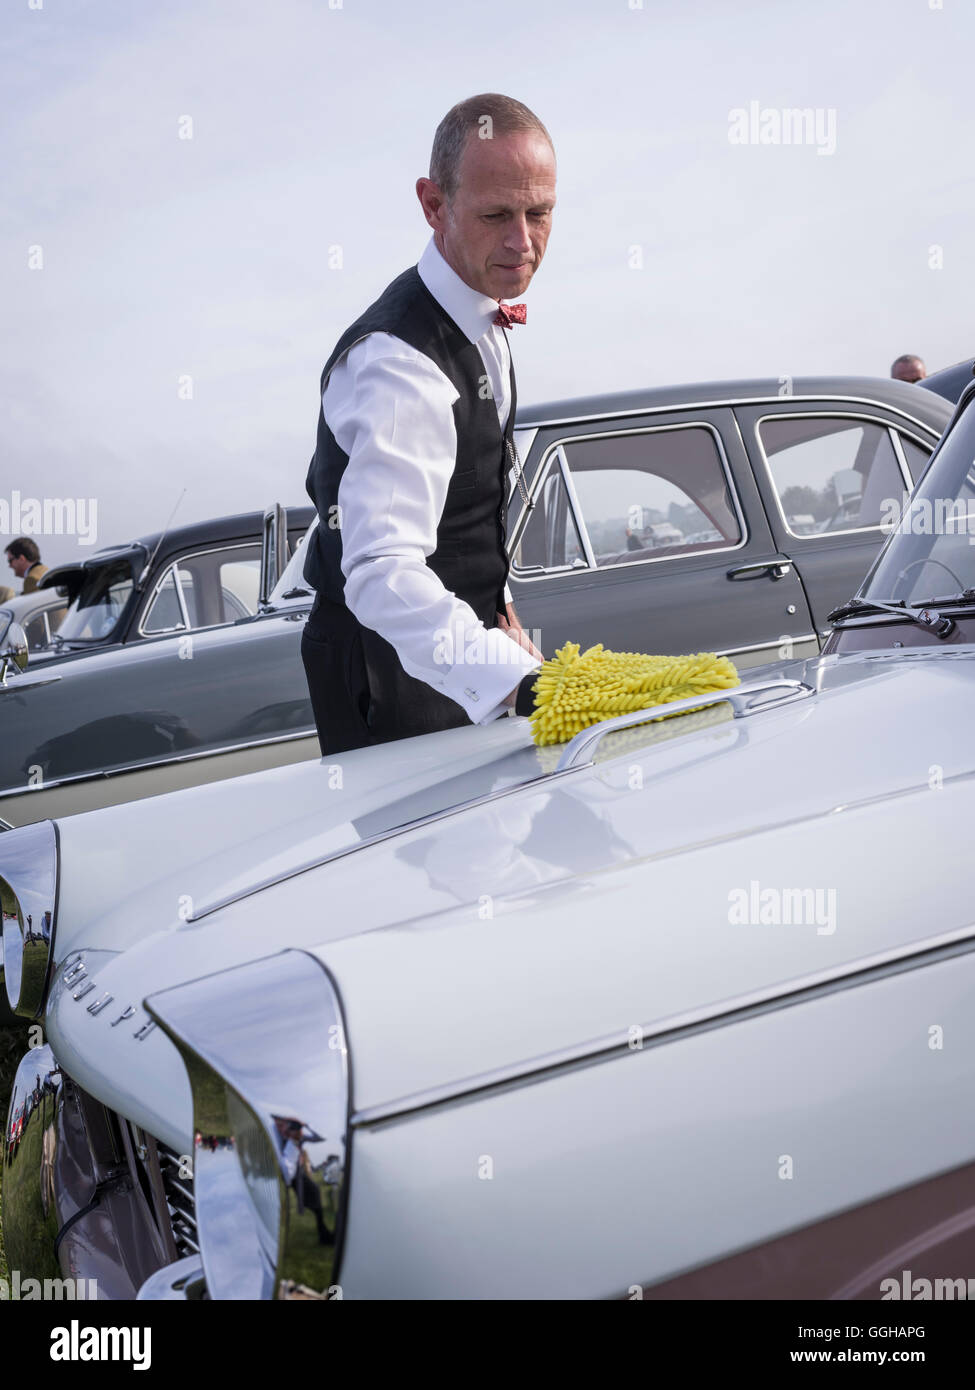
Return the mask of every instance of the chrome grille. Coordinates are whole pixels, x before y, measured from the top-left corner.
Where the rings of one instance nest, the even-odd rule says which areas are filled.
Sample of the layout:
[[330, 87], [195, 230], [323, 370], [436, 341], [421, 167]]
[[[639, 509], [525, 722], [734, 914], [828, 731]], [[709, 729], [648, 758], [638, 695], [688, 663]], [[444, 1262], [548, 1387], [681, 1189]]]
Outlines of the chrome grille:
[[173, 1235], [180, 1257], [199, 1253], [195, 1207], [191, 1177], [180, 1177], [180, 1160], [179, 1155], [157, 1140], [158, 1158], [164, 1191], [171, 1218]]

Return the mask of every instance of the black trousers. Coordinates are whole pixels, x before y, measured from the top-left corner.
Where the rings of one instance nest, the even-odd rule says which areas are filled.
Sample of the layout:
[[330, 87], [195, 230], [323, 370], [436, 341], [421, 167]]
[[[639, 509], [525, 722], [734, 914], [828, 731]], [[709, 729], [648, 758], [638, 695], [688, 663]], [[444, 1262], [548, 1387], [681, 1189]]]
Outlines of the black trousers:
[[471, 724], [460, 705], [404, 671], [393, 646], [375, 632], [360, 625], [348, 609], [318, 596], [302, 635], [301, 652], [323, 757], [357, 748]]

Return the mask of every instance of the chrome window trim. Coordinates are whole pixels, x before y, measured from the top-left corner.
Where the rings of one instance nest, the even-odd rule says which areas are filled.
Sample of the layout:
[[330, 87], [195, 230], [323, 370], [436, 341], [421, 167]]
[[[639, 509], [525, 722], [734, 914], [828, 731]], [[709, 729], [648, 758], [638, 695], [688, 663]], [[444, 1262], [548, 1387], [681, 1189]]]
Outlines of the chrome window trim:
[[790, 420], [811, 419], [850, 419], [872, 424], [887, 432], [902, 479], [902, 483], [909, 494], [915, 488], [902, 451], [891, 437], [897, 427], [876, 417], [853, 412], [825, 410], [783, 413], [779, 412], [760, 416], [754, 423], [755, 441], [785, 533], [791, 538], [803, 542], [820, 539], [825, 536], [844, 536], [877, 533], [885, 536], [890, 533], [879, 522], [875, 525], [834, 530], [803, 535], [793, 532], [786, 517], [779, 492], [761, 436], [761, 426], [767, 421], [786, 418]]
[[[693, 411], [726, 407], [732, 408], [749, 405], [782, 404], [782, 400], [820, 402], [824, 400], [823, 393], [812, 395], [802, 394], [743, 397], [733, 397], [715, 400], [696, 400], [683, 403], [627, 408], [629, 409], [539, 420], [528, 418], [521, 429], [576, 426], [593, 421], [628, 418], [686, 410]], [[902, 409], [878, 399], [836, 394], [827, 399], [887, 410], [911, 422], [931, 435], [936, 444], [943, 433]]]
[[[555, 451], [558, 467], [566, 492], [567, 498], [582, 546], [587, 568], [593, 570], [598, 568], [597, 562], [583, 514], [565, 452], [564, 445], [560, 442]], [[579, 567], [573, 561], [569, 568], [578, 571]]]
[[902, 444], [903, 439], [907, 439], [919, 448], [927, 451], [927, 459], [921, 477], [925, 474], [934, 450], [927, 443], [910, 432], [895, 425], [888, 426], [893, 433], [895, 441], [895, 448], [905, 476], [910, 481], [908, 490], [912, 492], [917, 485], [913, 480]]
[[[248, 750], [311, 737], [317, 733], [313, 723], [306, 729], [237, 744], [172, 755], [159, 759], [121, 765], [117, 767], [48, 780], [36, 786], [20, 786], [9, 788], [0, 788], [0, 799], [11, 797], [35, 795], [58, 787], [124, 776], [131, 773]], [[53, 675], [46, 679], [60, 679], [59, 675]]]
[[[542, 574], [518, 569], [511, 558], [520, 542], [532, 512], [523, 506], [516, 522], [508, 548], [511, 575], [520, 583], [528, 583], [566, 574], [611, 573], [640, 566], [734, 552], [747, 546], [750, 535], [733, 474], [720, 430], [708, 420], [690, 419], [669, 424], [567, 436], [549, 444], [541, 460], [529, 495], [534, 503], [538, 501], [538, 494], [553, 466], [552, 461], [567, 444], [699, 428], [708, 431], [714, 439], [719, 463], [723, 471], [741, 533], [738, 543], [708, 549], [651, 555], [609, 566], [598, 566], [594, 561], [585, 566], [571, 565], [543, 568]], [[593, 554], [590, 537], [573, 486], [568, 494], [575, 521], [587, 558]], [[559, 464], [564, 478], [571, 471], [563, 451]], [[674, 407], [669, 407], [667, 413], [673, 413]]]
[[[168, 565], [154, 587], [149, 600], [144, 608], [136, 630], [140, 637], [151, 638], [168, 636], [184, 633], [195, 633], [214, 630], [218, 628], [232, 626], [236, 619], [227, 622], [195, 627], [189, 626], [189, 618], [178, 574], [178, 568], [187, 562], [208, 555], [238, 549], [257, 549], [260, 554], [259, 541], [245, 541], [224, 545], [216, 545], [188, 553], [179, 557]], [[175, 579], [180, 609], [186, 624], [185, 628], [160, 629], [156, 631], [146, 631], [144, 624], [160, 589], [171, 570], [176, 570]]]
[[[176, 572], [178, 561], [173, 561], [161, 574], [141, 615], [136, 631], [140, 637], [152, 638], [172, 635], [186, 631], [187, 614]], [[178, 627], [161, 628], [149, 631], [144, 625], [151, 614], [161, 590], [170, 575], [172, 575], [179, 609], [183, 619], [183, 625]]]
[[[860, 987], [975, 951], [975, 922], [956, 931], [902, 947], [894, 948], [830, 969], [797, 977], [785, 986], [774, 985], [640, 1026], [641, 1051], [685, 1040], [690, 1037], [809, 1002], [846, 989]], [[634, 1055], [631, 1030], [610, 1035], [412, 1094], [351, 1113], [350, 1131], [412, 1117], [418, 1112], [443, 1105], [480, 1099], [485, 1093], [532, 1084], [575, 1069]]]

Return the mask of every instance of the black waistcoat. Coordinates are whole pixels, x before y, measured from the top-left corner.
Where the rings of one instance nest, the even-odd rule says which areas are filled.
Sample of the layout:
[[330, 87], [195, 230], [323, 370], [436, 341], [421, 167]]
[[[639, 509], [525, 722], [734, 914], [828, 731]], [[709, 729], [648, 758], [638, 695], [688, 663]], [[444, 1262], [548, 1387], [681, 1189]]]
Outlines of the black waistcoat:
[[[496, 611], [505, 612], [503, 593], [508, 571], [506, 549], [506, 461], [515, 415], [515, 379], [511, 370], [511, 407], [503, 436], [482, 355], [429, 292], [414, 266], [399, 275], [341, 336], [323, 370], [320, 391], [343, 352], [368, 333], [382, 331], [398, 337], [432, 359], [460, 392], [453, 408], [457, 445], [454, 468], [436, 535], [436, 548], [425, 562], [449, 590], [468, 603], [487, 628], [496, 626]], [[309, 540], [303, 576], [325, 600], [344, 606], [344, 578], [341, 568], [341, 519], [338, 507], [338, 487], [349, 460], [328, 427], [320, 405], [316, 448], [305, 483], [321, 521]]]

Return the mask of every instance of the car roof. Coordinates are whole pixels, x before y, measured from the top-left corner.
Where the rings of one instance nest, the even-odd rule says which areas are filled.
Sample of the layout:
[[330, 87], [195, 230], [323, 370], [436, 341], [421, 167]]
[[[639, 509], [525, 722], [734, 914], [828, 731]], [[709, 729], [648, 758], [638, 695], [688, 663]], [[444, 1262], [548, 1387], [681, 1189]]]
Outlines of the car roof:
[[654, 387], [536, 403], [518, 408], [518, 427], [523, 428], [539, 424], [594, 418], [604, 415], [667, 409], [706, 403], [727, 405], [790, 398], [826, 398], [880, 403], [929, 424], [940, 431], [952, 414], [935, 392], [919, 393], [915, 384], [864, 376], [810, 376], [806, 377], [740, 379]]
[[936, 393], [953, 404], [957, 402], [964, 387], [970, 383], [975, 375], [975, 365], [970, 357], [930, 375], [918, 384], [930, 392]]
[[[168, 555], [174, 551], [262, 535], [263, 511], [250, 511], [201, 521], [141, 536], [129, 542], [100, 549], [90, 557], [90, 562], [100, 562], [113, 556], [128, 553], [141, 546], [151, 556], [161, 538], [165, 539], [160, 555]], [[311, 504], [298, 507], [287, 508], [288, 530], [306, 530], [316, 512]]]
[[0, 610], [13, 613], [13, 620], [17, 621], [21, 614], [38, 612], [65, 602], [54, 590], [38, 588], [27, 594], [15, 594], [13, 598], [0, 602]]

